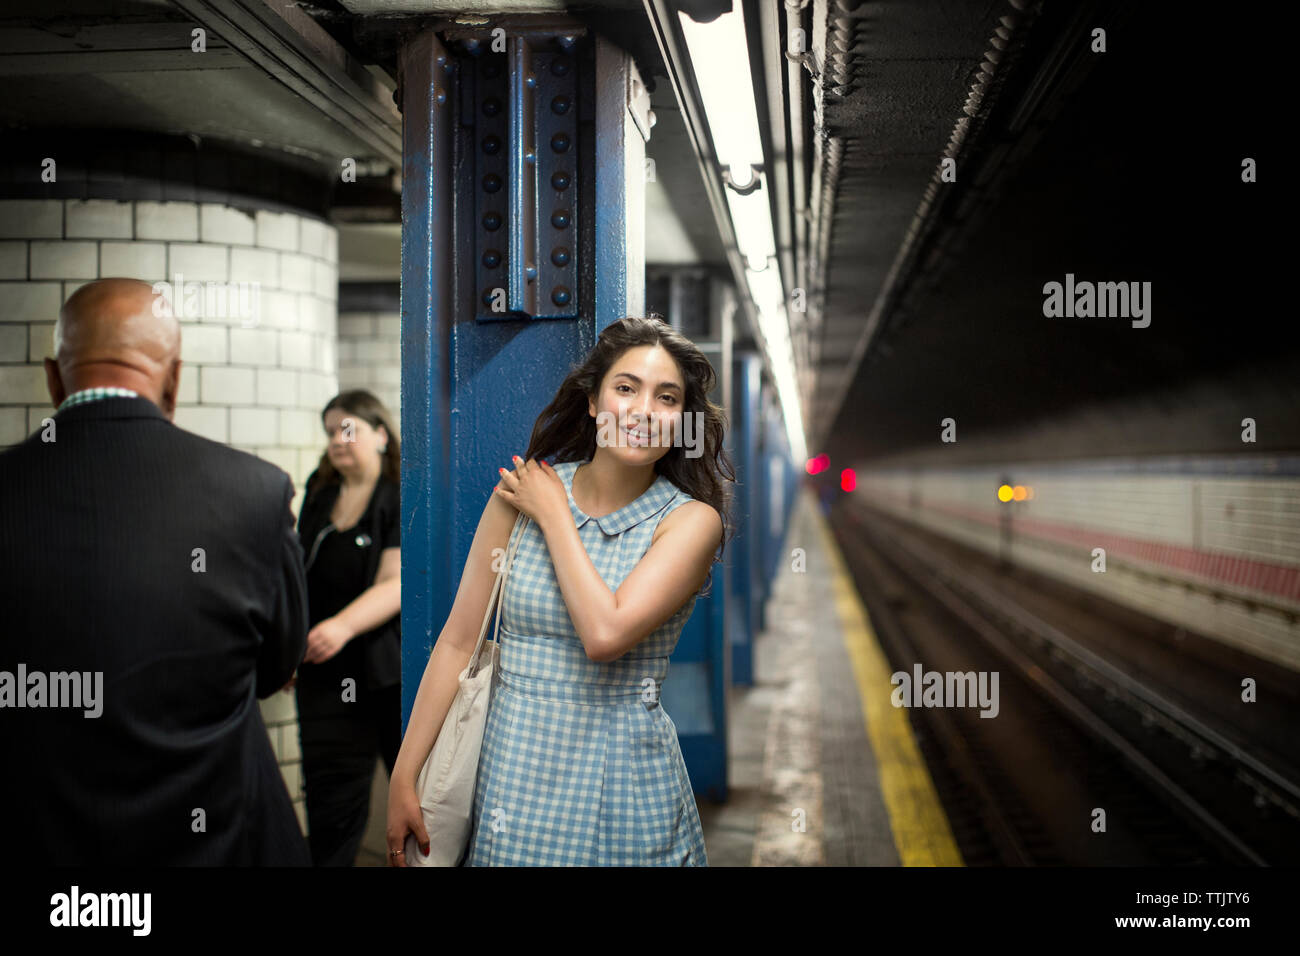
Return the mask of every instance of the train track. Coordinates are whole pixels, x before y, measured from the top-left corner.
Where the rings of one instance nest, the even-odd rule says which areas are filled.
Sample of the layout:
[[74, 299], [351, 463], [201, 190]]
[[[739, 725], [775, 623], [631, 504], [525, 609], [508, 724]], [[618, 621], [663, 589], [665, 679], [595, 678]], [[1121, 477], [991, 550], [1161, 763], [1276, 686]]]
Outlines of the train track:
[[[897, 521], [871, 511], [845, 508], [839, 539], [890, 660], [904, 672], [917, 660], [936, 671], [1000, 671], [1001, 719], [984, 720], [971, 708], [917, 708], [912, 720], [968, 864], [1038, 865], [1071, 864], [1193, 865], [1218, 862], [1262, 864], [1300, 860], [1300, 792], [1289, 770], [1266, 762], [1151, 685], [1136, 680], [1054, 626], [1013, 603]], [[1098, 807], [1106, 811], [1107, 833], [1095, 832], [1088, 823]]]

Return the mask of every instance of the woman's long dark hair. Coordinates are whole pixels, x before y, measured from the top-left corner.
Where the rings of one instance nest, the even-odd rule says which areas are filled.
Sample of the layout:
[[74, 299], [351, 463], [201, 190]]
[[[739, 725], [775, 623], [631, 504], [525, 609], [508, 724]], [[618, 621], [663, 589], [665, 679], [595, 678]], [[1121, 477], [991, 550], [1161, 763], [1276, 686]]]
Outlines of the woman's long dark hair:
[[[329, 410], [338, 408], [351, 416], [365, 421], [373, 428], [384, 427], [388, 436], [387, 446], [383, 456], [382, 475], [400, 486], [401, 464], [399, 435], [390, 412], [380, 399], [367, 390], [356, 389], [339, 393], [325, 405], [321, 413], [322, 424]], [[330, 461], [327, 446], [307, 487], [304, 500], [312, 498], [318, 491], [341, 481], [341, 477]]]
[[[606, 327], [583, 362], [571, 369], [553, 399], [536, 420], [525, 458], [552, 460], [552, 464], [593, 459], [597, 444], [597, 422], [589, 413], [589, 400], [595, 401], [606, 373], [624, 352], [635, 347], [661, 345], [675, 361], [686, 383], [682, 414], [702, 413], [702, 454], [694, 458], [685, 457], [685, 444], [676, 442], [655, 464], [655, 469], [696, 500], [707, 502], [719, 512], [724, 526], [722, 549], [735, 532], [730, 513], [735, 470], [722, 444], [728, 420], [725, 411], [707, 398], [718, 376], [699, 348], [653, 312], [647, 317], [625, 317]], [[710, 569], [709, 582], [700, 595], [708, 595], [713, 577]]]

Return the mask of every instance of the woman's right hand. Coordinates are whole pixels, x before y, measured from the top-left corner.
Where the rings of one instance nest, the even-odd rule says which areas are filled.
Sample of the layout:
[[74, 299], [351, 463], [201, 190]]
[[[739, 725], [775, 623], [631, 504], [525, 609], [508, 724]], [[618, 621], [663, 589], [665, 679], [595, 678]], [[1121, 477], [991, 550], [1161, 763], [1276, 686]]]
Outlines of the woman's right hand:
[[413, 781], [406, 781], [390, 778], [386, 835], [386, 843], [389, 849], [388, 862], [390, 866], [403, 867], [407, 866], [404, 849], [408, 833], [413, 834], [422, 853], [427, 856], [430, 849], [428, 836], [423, 821], [423, 815]]

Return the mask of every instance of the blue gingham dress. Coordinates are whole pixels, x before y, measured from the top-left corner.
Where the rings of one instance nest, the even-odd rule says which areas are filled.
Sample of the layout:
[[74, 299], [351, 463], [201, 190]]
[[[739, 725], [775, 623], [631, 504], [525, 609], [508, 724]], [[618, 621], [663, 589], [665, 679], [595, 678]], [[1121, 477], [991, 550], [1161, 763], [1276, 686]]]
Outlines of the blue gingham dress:
[[[675, 644], [695, 604], [695, 596], [646, 639], [616, 661], [590, 661], [569, 617], [544, 537], [532, 521], [511, 533], [510, 548], [520, 539], [506, 582], [501, 614], [501, 654], [483, 740], [475, 792], [473, 826], [463, 865], [707, 866], [701, 821], [673, 722], [658, 701]], [[572, 477], [581, 461], [555, 464], [554, 469], [565, 485], [572, 514], [585, 549], [606, 584], [615, 591], [648, 549], [661, 518], [692, 499], [662, 475], [634, 502], [605, 516], [591, 517], [579, 510], [572, 497]]]

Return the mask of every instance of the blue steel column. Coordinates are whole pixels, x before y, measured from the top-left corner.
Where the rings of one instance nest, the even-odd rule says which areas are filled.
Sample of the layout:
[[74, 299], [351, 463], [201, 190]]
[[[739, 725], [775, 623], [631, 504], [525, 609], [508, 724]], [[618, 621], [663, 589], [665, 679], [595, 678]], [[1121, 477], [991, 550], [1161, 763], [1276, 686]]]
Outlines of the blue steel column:
[[[728, 799], [727, 746], [727, 692], [729, 685], [727, 634], [727, 608], [732, 576], [726, 561], [714, 564], [709, 595], [699, 597], [672, 656], [668, 677], [663, 686], [662, 703], [676, 727], [681, 748], [694, 792], [722, 803]], [[730, 365], [734, 294], [706, 284], [710, 331], [694, 340], [716, 370], [717, 378], [709, 399], [724, 408], [730, 405], [731, 383]], [[682, 305], [685, 299], [683, 275], [679, 271], [670, 279], [668, 322], [680, 331]], [[730, 455], [734, 434], [729, 428], [725, 444]]]
[[787, 436], [783, 431], [782, 440], [781, 480], [784, 489], [783, 512], [781, 517], [782, 539], [785, 543], [780, 560], [787, 563], [790, 559], [790, 547], [786, 536], [797, 495], [800, 491], [799, 478]]
[[402, 396], [406, 425], [403, 446], [403, 723], [405, 727], [432, 648], [448, 617], [479, 519], [503, 467], [525, 451], [535, 421], [573, 364], [590, 350], [600, 329], [625, 315], [641, 313], [644, 293], [644, 114], [634, 119], [628, 97], [644, 92], [632, 57], [604, 40], [586, 36], [582, 25], [513, 17], [501, 22], [507, 32], [505, 51], [493, 50], [492, 24], [427, 33], [410, 38], [401, 49], [403, 128]]
[[767, 627], [767, 601], [770, 594], [770, 582], [768, 571], [770, 552], [769, 513], [769, 476], [767, 467], [770, 387], [765, 380], [760, 387], [753, 426], [755, 447], [751, 497], [756, 567], [754, 577], [757, 588], [755, 595], [755, 633], [760, 633]]
[[758, 445], [755, 519], [760, 529], [758, 536], [759, 560], [759, 590], [757, 626], [760, 632], [768, 626], [768, 602], [773, 592], [784, 525], [783, 512], [784, 506], [777, 483], [781, 481], [781, 462], [785, 456], [786, 440], [780, 404], [773, 386], [765, 382], [761, 394], [758, 428]]
[[761, 527], [756, 520], [759, 463], [758, 440], [761, 427], [760, 410], [761, 356], [756, 353], [736, 353], [733, 363], [733, 399], [731, 405], [737, 478], [735, 509], [737, 532], [731, 546], [734, 550], [732, 579], [735, 614], [731, 623], [731, 679], [735, 685], [748, 686], [753, 685], [753, 638], [758, 629], [758, 604], [761, 592], [759, 546]]
[[596, 111], [595, 287], [597, 331], [624, 316], [644, 314], [645, 290], [645, 143], [649, 131], [637, 128], [634, 111], [628, 108], [629, 96], [648, 109], [648, 97], [632, 58], [598, 37], [596, 49]]
[[437, 37], [430, 31], [415, 38], [400, 50], [400, 67], [403, 79], [403, 145], [401, 326], [403, 437], [401, 485], [402, 523], [402, 719], [404, 731], [434, 640], [451, 607], [444, 564], [451, 550], [452, 516], [442, 506], [450, 494], [448, 442], [448, 353], [441, 323], [451, 314], [452, 164], [452, 92], [454, 88], [454, 65]]
[[765, 414], [764, 456], [766, 509], [764, 539], [766, 546], [764, 573], [767, 584], [766, 595], [771, 594], [783, 560], [788, 557], [784, 548], [790, 502], [789, 483], [790, 459], [789, 444], [779, 401], [774, 393], [769, 393], [771, 399]]
[[763, 531], [761, 535], [763, 595], [759, 625], [761, 630], [767, 626], [767, 603], [773, 593], [783, 526], [780, 478], [780, 462], [784, 454], [785, 440], [779, 401], [773, 388], [764, 388], [761, 448], [762, 496], [762, 513]]

